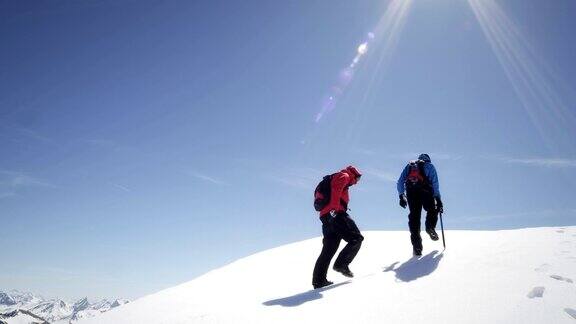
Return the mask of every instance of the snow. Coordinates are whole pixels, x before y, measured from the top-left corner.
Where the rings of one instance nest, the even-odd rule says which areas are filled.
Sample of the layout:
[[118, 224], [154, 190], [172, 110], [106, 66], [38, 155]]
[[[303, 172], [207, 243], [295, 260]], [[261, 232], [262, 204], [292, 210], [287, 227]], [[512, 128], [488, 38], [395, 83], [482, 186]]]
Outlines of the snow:
[[86, 310], [79, 311], [73, 315], [70, 319], [71, 320], [66, 320], [67, 324], [68, 322], [72, 323], [76, 321], [78, 321], [85, 318], [89, 318], [97, 316], [99, 316], [102, 312], [98, 310], [92, 309], [84, 309]]
[[[9, 292], [4, 292], [0, 291], [0, 318], [5, 317], [10, 318], [9, 322], [12, 323], [19, 321], [27, 322], [27, 316], [37, 316], [52, 323], [65, 324], [73, 323], [79, 319], [93, 317], [97, 316], [113, 308], [118, 307], [130, 301], [123, 299], [118, 299], [113, 302], [104, 299], [95, 303], [90, 303], [86, 297], [79, 300], [75, 303], [71, 304], [59, 299], [46, 299], [28, 292], [21, 292], [17, 290], [12, 290]], [[13, 316], [9, 316], [12, 312], [16, 312]]]
[[72, 316], [74, 312], [73, 307], [69, 305], [65, 302], [61, 300], [57, 299], [46, 301], [28, 309], [32, 313], [48, 321], [49, 322], [53, 322], [65, 318]]
[[47, 322], [40, 318], [26, 311], [16, 310], [9, 314], [0, 315], [0, 323], [13, 324], [43, 324]]
[[442, 240], [433, 243], [423, 232], [424, 252], [421, 258], [412, 258], [408, 231], [385, 232], [381, 231], [364, 232], [365, 240], [359, 254], [350, 267], [356, 277], [350, 280], [331, 270], [327, 277], [336, 284], [317, 290], [311, 290], [311, 275], [313, 266], [321, 247], [321, 238], [315, 238], [271, 249], [242, 259], [181, 285], [147, 296], [94, 318], [83, 320], [78, 323], [335, 323], [574, 323], [576, 315], [576, 233], [575, 226], [558, 228], [540, 228], [499, 231], [446, 231], [447, 250], [442, 250]]
[[111, 304], [111, 308], [113, 308], [121, 306], [125, 304], [129, 303], [129, 300], [125, 299], [117, 299]]
[[96, 317], [103, 313], [108, 311], [113, 308], [121, 306], [128, 303], [130, 301], [123, 299], [118, 299], [113, 302], [111, 302], [105, 299], [98, 302], [90, 305], [86, 299], [87, 306], [82, 309], [76, 312], [71, 316], [69, 322], [73, 323], [82, 319]]
[[73, 310], [75, 313], [78, 312], [82, 311], [86, 309], [91, 305], [86, 297], [76, 302], [73, 306]]
[[16, 290], [12, 290], [8, 292], [0, 292], [0, 313], [5, 313], [20, 309], [24, 309], [32, 307], [44, 302], [44, 299], [41, 297], [28, 292], [23, 292]]

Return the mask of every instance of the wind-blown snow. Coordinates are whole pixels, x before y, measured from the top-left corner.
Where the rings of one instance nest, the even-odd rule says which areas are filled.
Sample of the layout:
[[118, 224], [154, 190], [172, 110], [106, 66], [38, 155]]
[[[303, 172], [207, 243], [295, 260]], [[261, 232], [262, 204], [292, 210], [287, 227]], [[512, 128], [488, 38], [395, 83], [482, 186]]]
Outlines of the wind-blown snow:
[[446, 251], [442, 251], [442, 241], [433, 242], [424, 236], [424, 255], [420, 258], [412, 258], [408, 231], [396, 232], [364, 232], [365, 242], [351, 268], [356, 276], [352, 280], [330, 270], [327, 278], [336, 284], [317, 290], [311, 290], [311, 275], [315, 260], [321, 248], [321, 238], [316, 238], [268, 250], [245, 258], [186, 283], [146, 297], [81, 323], [352, 323], [575, 323], [576, 313], [576, 227], [563, 227], [497, 231], [448, 231], [446, 237], [448, 246]]

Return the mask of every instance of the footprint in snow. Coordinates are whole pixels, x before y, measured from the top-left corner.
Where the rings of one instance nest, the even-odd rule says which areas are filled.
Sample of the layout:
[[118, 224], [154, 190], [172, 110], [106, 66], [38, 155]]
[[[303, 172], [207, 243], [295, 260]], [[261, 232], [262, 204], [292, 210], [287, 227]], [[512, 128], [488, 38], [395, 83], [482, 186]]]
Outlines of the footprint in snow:
[[534, 269], [537, 272], [546, 272], [548, 269], [549, 271], [550, 265], [546, 263], [545, 263], [543, 264], [538, 267]]
[[528, 293], [527, 297], [532, 299], [533, 298], [539, 297], [539, 298], [543, 297], [544, 292], [545, 288], [546, 287], [535, 287]]
[[576, 310], [569, 308], [565, 308], [564, 311], [573, 318], [576, 319]]
[[550, 277], [556, 280], [563, 281], [569, 283], [573, 283], [573, 280], [569, 278], [567, 278], [557, 275], [550, 275]]

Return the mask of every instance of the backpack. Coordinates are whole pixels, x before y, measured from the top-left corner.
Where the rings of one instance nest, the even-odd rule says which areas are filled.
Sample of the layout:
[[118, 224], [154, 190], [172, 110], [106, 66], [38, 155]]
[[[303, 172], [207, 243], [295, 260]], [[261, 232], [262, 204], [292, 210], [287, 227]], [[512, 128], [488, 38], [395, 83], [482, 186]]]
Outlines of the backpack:
[[331, 196], [331, 183], [332, 175], [326, 175], [318, 184], [314, 192], [314, 207], [316, 211], [320, 211], [326, 207], [329, 204]]
[[408, 165], [408, 174], [406, 178], [406, 189], [427, 189], [429, 186], [428, 180], [425, 174], [423, 166], [425, 162], [421, 160], [414, 161], [410, 161]]

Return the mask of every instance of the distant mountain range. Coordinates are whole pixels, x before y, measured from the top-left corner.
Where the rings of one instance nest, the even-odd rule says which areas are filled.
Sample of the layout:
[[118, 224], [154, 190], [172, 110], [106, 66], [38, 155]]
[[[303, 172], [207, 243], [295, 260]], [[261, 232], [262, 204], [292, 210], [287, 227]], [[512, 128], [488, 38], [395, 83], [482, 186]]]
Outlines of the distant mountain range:
[[73, 303], [69, 303], [60, 299], [48, 299], [32, 293], [13, 290], [6, 292], [0, 290], [0, 324], [23, 323], [39, 323], [43, 324], [48, 323], [55, 323], [59, 324], [74, 323], [81, 319], [93, 317], [129, 302], [128, 300], [120, 299], [112, 301], [104, 299], [94, 303], [89, 302], [87, 298], [83, 298]]

